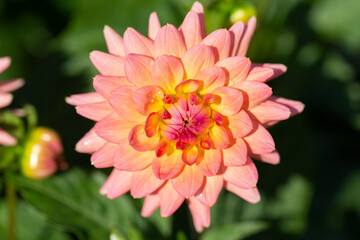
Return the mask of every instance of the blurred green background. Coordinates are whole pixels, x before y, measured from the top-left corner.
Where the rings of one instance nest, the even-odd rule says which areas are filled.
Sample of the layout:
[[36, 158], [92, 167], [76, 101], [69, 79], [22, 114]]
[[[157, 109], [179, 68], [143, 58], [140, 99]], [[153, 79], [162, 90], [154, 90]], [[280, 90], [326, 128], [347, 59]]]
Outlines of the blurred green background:
[[[34, 181], [15, 175], [9, 177], [16, 186], [20, 195], [17, 205], [17, 234], [19, 240], [44, 239], [111, 239], [133, 239], [200, 239], [204, 240], [269, 239], [357, 239], [360, 235], [360, 38], [360, 0], [203, 0], [208, 33], [218, 28], [229, 27], [231, 14], [238, 9], [253, 7], [257, 11], [258, 25], [247, 55], [252, 61], [282, 63], [288, 66], [288, 73], [269, 83], [275, 95], [302, 101], [307, 106], [302, 114], [275, 126], [270, 129], [282, 158], [280, 165], [272, 166], [257, 162], [260, 177], [258, 185], [263, 200], [253, 206], [234, 195], [223, 191], [217, 203], [212, 209], [212, 226], [199, 236], [194, 230], [188, 210], [184, 204], [171, 218], [161, 219], [158, 211], [149, 220], [140, 217], [141, 200], [134, 200], [128, 194], [112, 201], [97, 193], [109, 170], [95, 170], [90, 164], [89, 155], [76, 153], [74, 149], [75, 144], [94, 123], [75, 114], [74, 108], [64, 103], [65, 96], [92, 90], [92, 80], [96, 72], [89, 59], [89, 54], [93, 49], [107, 51], [102, 32], [104, 25], [109, 25], [121, 34], [130, 26], [147, 35], [148, 14], [156, 10], [162, 24], [171, 23], [178, 26], [193, 3], [188, 0], [0, 0], [0, 56], [11, 56], [13, 61], [10, 69], [1, 75], [1, 79], [23, 77], [27, 84], [15, 93], [14, 107], [20, 107], [28, 103], [34, 104], [38, 112], [40, 125], [50, 126], [59, 132], [63, 140], [66, 158], [70, 166], [69, 170], [44, 181]], [[6, 219], [5, 190], [0, 188], [0, 239], [6, 239]]]

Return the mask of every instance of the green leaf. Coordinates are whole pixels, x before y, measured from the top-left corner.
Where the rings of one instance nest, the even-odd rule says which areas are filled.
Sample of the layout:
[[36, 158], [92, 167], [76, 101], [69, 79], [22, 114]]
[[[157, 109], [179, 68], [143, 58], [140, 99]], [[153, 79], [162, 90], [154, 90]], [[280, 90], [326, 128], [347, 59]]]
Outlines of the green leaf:
[[244, 239], [247, 237], [260, 232], [268, 228], [268, 226], [265, 222], [257, 221], [248, 221], [250, 222], [245, 222], [230, 224], [223, 225], [219, 227], [211, 229], [210, 229], [204, 233], [204, 234], [201, 238], [201, 240], [217, 240], [221, 239], [232, 240], [239, 240]]
[[23, 108], [26, 112], [27, 121], [28, 125], [28, 130], [29, 132], [34, 129], [37, 125], [38, 121], [37, 111], [36, 111], [35, 107], [29, 104], [28, 104], [23, 107]]

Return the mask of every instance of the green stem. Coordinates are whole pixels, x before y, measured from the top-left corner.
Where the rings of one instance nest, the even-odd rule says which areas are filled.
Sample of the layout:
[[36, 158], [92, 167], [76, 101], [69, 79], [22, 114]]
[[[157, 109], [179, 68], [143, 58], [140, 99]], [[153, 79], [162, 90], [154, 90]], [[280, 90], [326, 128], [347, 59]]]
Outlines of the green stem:
[[13, 183], [7, 181], [6, 186], [6, 196], [8, 208], [8, 240], [16, 240], [16, 218], [15, 213], [16, 215], [16, 191], [14, 186]]

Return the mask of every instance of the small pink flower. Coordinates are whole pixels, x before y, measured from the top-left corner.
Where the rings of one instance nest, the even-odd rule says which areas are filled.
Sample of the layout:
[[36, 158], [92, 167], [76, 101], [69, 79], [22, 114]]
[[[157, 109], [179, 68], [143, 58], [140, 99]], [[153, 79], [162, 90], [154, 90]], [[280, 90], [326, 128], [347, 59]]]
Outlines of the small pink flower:
[[92, 154], [91, 163], [98, 168], [115, 167], [110, 176], [101, 189], [101, 193], [113, 199], [129, 191], [134, 198], [145, 198], [142, 213], [143, 217], [148, 217], [160, 206], [161, 217], [171, 216], [185, 200], [188, 202], [196, 230], [200, 232], [210, 225], [210, 207], [214, 205], [223, 187], [252, 203], [258, 202], [260, 197], [257, 187], [258, 173], [252, 158], [276, 165], [279, 161], [279, 156], [272, 138], [266, 128], [303, 111], [303, 103], [278, 97], [272, 96], [272, 91], [266, 82], [284, 73], [287, 68], [281, 64], [253, 64], [245, 55], [256, 24], [256, 18], [251, 18], [247, 24], [236, 22], [229, 30], [219, 29], [206, 36], [204, 20], [203, 6], [196, 1], [191, 10], [186, 16], [181, 26], [177, 28], [170, 24], [161, 27], [156, 13], [150, 14], [148, 39], [132, 28], [126, 30], [123, 38], [108, 26], [103, 30], [110, 54], [94, 50], [90, 55], [90, 59], [101, 74], [94, 77], [94, 87], [96, 92], [74, 95], [66, 99], [68, 103], [76, 106], [77, 113], [98, 123], [76, 144], [77, 151]]
[[[13, 96], [10, 92], [15, 90], [23, 86], [24, 82], [22, 79], [15, 79], [13, 80], [9, 80], [0, 82], [0, 109], [6, 107], [11, 104], [13, 97]], [[18, 141], [12, 136], [0, 127], [0, 145], [9, 145], [7, 146], [15, 145]], [[1, 57], [0, 60], [0, 74], [6, 70], [10, 65], [12, 60], [8, 57]]]

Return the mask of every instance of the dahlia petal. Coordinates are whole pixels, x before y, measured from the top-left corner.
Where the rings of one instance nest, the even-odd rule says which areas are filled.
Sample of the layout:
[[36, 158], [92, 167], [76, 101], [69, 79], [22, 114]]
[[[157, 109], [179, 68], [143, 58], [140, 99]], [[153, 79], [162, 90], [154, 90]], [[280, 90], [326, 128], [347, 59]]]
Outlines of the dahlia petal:
[[125, 53], [123, 41], [122, 37], [115, 31], [110, 27], [106, 25], [105, 26], [103, 32], [109, 53], [119, 56], [125, 56]]
[[132, 100], [132, 96], [136, 89], [136, 87], [127, 86], [123, 86], [113, 91], [109, 99], [110, 104], [114, 109], [120, 116], [128, 121], [137, 123], [144, 122], [146, 118], [146, 117], [140, 114], [136, 109], [134, 105]]
[[142, 217], [150, 217], [156, 210], [160, 205], [160, 198], [158, 194], [151, 194], [146, 196], [142, 207], [141, 214]]
[[194, 2], [190, 11], [193, 11], [197, 13], [199, 17], [200, 21], [200, 26], [202, 39], [203, 38], [206, 36], [205, 22], [204, 15], [204, 9], [201, 3], [197, 2]]
[[200, 159], [196, 162], [196, 163], [199, 169], [202, 173], [204, 175], [208, 177], [210, 177], [216, 175], [219, 171], [222, 160], [222, 155], [220, 150], [214, 149], [208, 149], [210, 150], [205, 150], [203, 156], [198, 158]]
[[252, 160], [248, 157], [247, 161], [245, 164], [241, 166], [227, 167], [224, 173], [224, 180], [235, 185], [240, 188], [251, 188], [256, 187], [256, 186], [258, 179], [258, 173], [255, 165]]
[[207, 67], [209, 68], [204, 69], [196, 74], [194, 78], [198, 80], [203, 81], [203, 89], [199, 92], [202, 94], [206, 93], [210, 93], [215, 89], [219, 87], [223, 87], [225, 85], [226, 81], [226, 75], [223, 69], [219, 67]]
[[223, 176], [221, 175], [214, 175], [216, 176], [209, 177], [205, 177], [205, 179], [202, 188], [200, 188], [196, 196], [197, 200], [198, 200], [203, 204], [207, 206], [211, 207], [215, 204], [223, 186]]
[[252, 121], [253, 125], [253, 130], [250, 134], [243, 138], [247, 143], [249, 152], [253, 154], [261, 154], [273, 152], [275, 149], [275, 144], [272, 137], [268, 131], [260, 124], [256, 121]]
[[244, 23], [241, 21], [237, 21], [237, 22], [233, 24], [229, 31], [233, 39], [233, 48], [231, 54], [231, 56], [236, 56], [239, 48], [239, 46], [241, 42], [241, 38], [243, 34], [245, 27]]
[[228, 126], [231, 131], [234, 138], [240, 138], [245, 136], [252, 131], [253, 127], [253, 125], [251, 119], [247, 113], [243, 110], [232, 116], [228, 116], [229, 125]]
[[158, 16], [156, 12], [152, 12], [149, 17], [148, 33], [148, 37], [153, 40], [154, 40], [158, 32], [161, 28], [161, 25]]
[[76, 108], [76, 112], [80, 115], [84, 117], [95, 121], [99, 121], [100, 120], [112, 112], [113, 112], [113, 110], [111, 106], [109, 105], [107, 101], [102, 102], [92, 103], [78, 105]]
[[184, 200], [184, 197], [183, 197], [177, 193], [170, 182], [171, 181], [167, 181], [159, 190], [160, 202], [160, 214], [162, 217], [166, 217], [170, 216], [180, 207]]
[[223, 149], [225, 148], [230, 144], [229, 137], [225, 128], [221, 126], [213, 125], [214, 126], [210, 129], [209, 134], [213, 143], [213, 144], [216, 149]]
[[285, 65], [281, 64], [263, 63], [264, 64], [258, 63], [254, 63], [253, 62], [252, 67], [262, 67], [271, 68], [274, 72], [274, 74], [266, 81], [268, 81], [282, 75], [283, 74], [287, 71], [287, 67]]
[[150, 138], [155, 136], [157, 134], [159, 126], [160, 121], [160, 117], [159, 116], [156, 112], [152, 112], [147, 118], [145, 124], [145, 132], [146, 136]]
[[239, 82], [233, 86], [243, 91], [244, 97], [244, 105], [248, 107], [249, 108], [251, 108], [263, 102], [267, 99], [272, 95], [272, 91], [271, 89], [267, 84], [259, 82], [251, 81], [247, 81], [243, 82]]
[[280, 156], [278, 152], [279, 151], [274, 150], [273, 152], [264, 154], [251, 154], [251, 157], [260, 161], [275, 165], [280, 163]]
[[115, 169], [113, 169], [110, 175], [106, 181], [101, 188], [100, 191], [101, 194], [106, 196], [111, 199], [114, 199], [122, 195], [130, 190], [131, 179], [132, 177], [132, 172], [122, 171]]
[[256, 27], [256, 21], [257, 23], [256, 17], [253, 17], [248, 20], [244, 30], [244, 33], [241, 39], [241, 40], [238, 51], [236, 55], [239, 56], [245, 56], [247, 52], [249, 45], [251, 39]]
[[19, 78], [20, 79], [15, 79], [11, 80], [3, 81], [0, 82], [0, 92], [11, 92], [18, 89], [24, 85], [25, 83], [23, 79]]
[[201, 232], [203, 231], [204, 227], [209, 227], [211, 219], [210, 218], [210, 209], [209, 207], [204, 205], [194, 197], [192, 197], [188, 199], [188, 204], [193, 220], [196, 231], [200, 233]]
[[159, 138], [157, 139], [147, 137], [145, 133], [144, 125], [140, 124], [141, 125], [137, 125], [132, 128], [129, 134], [129, 138], [128, 138], [130, 146], [132, 146], [135, 150], [143, 152], [145, 151], [154, 150], [157, 144], [158, 144]]
[[93, 85], [96, 91], [102, 96], [106, 99], [110, 97], [112, 91], [122, 86], [131, 86], [131, 84], [129, 83], [125, 77], [109, 76], [100, 75], [96, 75], [93, 82]]
[[113, 112], [104, 118], [97, 122], [93, 128], [97, 135], [103, 139], [104, 139], [109, 142], [116, 143], [120, 143], [124, 141], [124, 139], [128, 140], [128, 137], [130, 130], [133, 126], [133, 124], [127, 121], [122, 118], [116, 113]]
[[218, 60], [222, 60], [230, 56], [231, 51], [232, 43], [231, 35], [229, 31], [225, 29], [218, 29], [211, 33], [202, 40], [201, 44], [202, 44], [213, 47], [216, 49], [216, 55]]
[[132, 96], [133, 103], [135, 108], [140, 114], [148, 116], [151, 112], [156, 112], [162, 108], [163, 104], [162, 100], [164, 96], [162, 89], [154, 85], [149, 85], [151, 86], [145, 86], [137, 89]]
[[9, 57], [1, 57], [0, 60], [0, 73], [4, 72], [10, 65], [11, 63], [11, 58]]
[[289, 118], [291, 113], [288, 107], [270, 100], [266, 100], [266, 101], [251, 109], [250, 111], [258, 121], [262, 124], [272, 121], [277, 121], [284, 120]]
[[197, 73], [206, 68], [209, 67], [213, 66], [215, 64], [216, 60], [215, 54], [213, 50], [210, 46], [202, 45], [196, 45], [187, 51], [182, 58], [182, 60], [187, 77], [187, 79], [190, 79], [195, 77]]
[[152, 85], [151, 77], [151, 73], [154, 62], [153, 58], [144, 55], [134, 54], [129, 54], [126, 59], [124, 67], [126, 76], [129, 82], [133, 84], [138, 87], [148, 85]]
[[105, 144], [94, 153], [91, 157], [91, 163], [97, 168], [102, 168], [113, 167], [114, 165], [114, 157], [117, 146], [117, 144], [109, 143], [109, 142]]
[[0, 128], [0, 145], [12, 146], [16, 144], [17, 144], [17, 139], [12, 136], [4, 130]]
[[296, 115], [300, 113], [304, 110], [305, 105], [302, 102], [294, 100], [283, 98], [275, 96], [271, 96], [269, 99], [277, 103], [284, 105], [288, 108], [289, 108], [291, 113], [290, 116], [291, 117]]
[[93, 128], [83, 136], [76, 144], [75, 150], [78, 152], [83, 153], [87, 153], [91, 154], [93, 153], [106, 143], [106, 141], [95, 133], [94, 128]]
[[97, 70], [103, 75], [120, 76], [125, 76], [124, 65], [125, 58], [123, 57], [117, 56], [99, 51], [94, 51], [90, 53], [90, 59]]
[[242, 106], [243, 102], [243, 95], [238, 89], [227, 87], [219, 87], [213, 90], [212, 94], [213, 94], [220, 97], [222, 99], [219, 101], [215, 101], [215, 102], [212, 106], [212, 108], [220, 113], [225, 116], [229, 116], [234, 115], [239, 112]]
[[203, 39], [201, 26], [201, 22], [199, 14], [193, 11], [189, 11], [180, 27], [179, 28], [180, 33], [183, 35], [187, 49], [189, 49], [195, 45], [199, 44], [202, 40]]
[[136, 198], [141, 198], [146, 196], [153, 192], [161, 186], [164, 182], [163, 180], [159, 180], [159, 179], [155, 177], [151, 166], [150, 166], [141, 171], [135, 172], [134, 171], [133, 176], [131, 182], [131, 188], [130, 192], [133, 197]]
[[189, 165], [193, 165], [197, 160], [199, 155], [199, 150], [197, 146], [193, 145], [185, 149], [182, 154], [182, 160], [185, 164]]
[[115, 164], [114, 165], [116, 169], [127, 171], [139, 171], [144, 169], [150, 165], [151, 161], [154, 156], [154, 152], [153, 151], [149, 151], [143, 152], [140, 154], [129, 145], [128, 145], [126, 141], [122, 142], [124, 143], [119, 144], [117, 148], [115, 153], [114, 160]]
[[246, 79], [246, 81], [251, 81], [266, 82], [272, 78], [274, 74], [274, 70], [272, 68], [268, 67], [262, 67], [252, 66], [248, 75]]
[[152, 72], [152, 80], [154, 84], [165, 89], [166, 93], [175, 93], [174, 88], [183, 80], [184, 74], [184, 70], [181, 61], [175, 57], [166, 55], [163, 55], [157, 58], [156, 57], [154, 64]]
[[216, 63], [216, 66], [222, 67], [227, 70], [227, 71], [229, 78], [229, 86], [231, 86], [239, 82], [245, 81], [251, 66], [251, 62], [248, 58], [242, 57], [236, 56], [238, 57], [230, 57], [223, 59], [223, 60]]
[[240, 188], [231, 183], [227, 182], [225, 186], [226, 186], [225, 188], [229, 191], [237, 195], [247, 201], [251, 203], [256, 203], [260, 201], [260, 195], [258, 190], [257, 187], [245, 189], [246, 188]]
[[3, 108], [11, 104], [11, 103], [13, 99], [13, 95], [9, 93], [0, 92], [0, 108]]
[[147, 38], [134, 29], [132, 28], [128, 28], [124, 33], [124, 47], [126, 55], [133, 53], [144, 55], [152, 57], [153, 56], [154, 48], [154, 41], [148, 38]]
[[199, 81], [195, 80], [186, 80], [182, 82], [175, 87], [175, 91], [178, 93], [185, 93], [194, 92], [198, 89], [200, 85]]
[[155, 41], [154, 39], [155, 57], [157, 57], [163, 55], [172, 55], [178, 57], [182, 57], [186, 50], [185, 41], [183, 37], [175, 26], [171, 24], [167, 24], [160, 29], [156, 36]]
[[94, 103], [101, 102], [105, 100], [99, 93], [95, 92], [88, 92], [90, 93], [75, 94], [70, 96], [65, 99], [68, 104], [75, 106], [83, 104]]
[[161, 157], [160, 158], [156, 157], [153, 159], [152, 166], [154, 173], [157, 178], [162, 180], [174, 178], [182, 169], [184, 165], [184, 164], [181, 158], [182, 151], [176, 151], [169, 155], [166, 155], [166, 154]]
[[245, 142], [240, 138], [238, 138], [234, 144], [229, 148], [222, 150], [223, 151], [223, 155], [224, 165], [227, 166], [241, 166], [245, 164], [247, 160], [247, 147]]
[[186, 198], [188, 198], [195, 195], [195, 194], [199, 189], [202, 185], [204, 178], [204, 177], [196, 165], [188, 166], [190, 165], [185, 165], [185, 166], [180, 174], [176, 177], [172, 179], [171, 180], [173, 186], [176, 191], [182, 196]]

